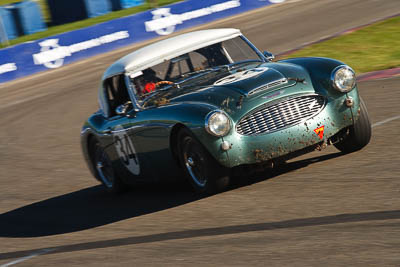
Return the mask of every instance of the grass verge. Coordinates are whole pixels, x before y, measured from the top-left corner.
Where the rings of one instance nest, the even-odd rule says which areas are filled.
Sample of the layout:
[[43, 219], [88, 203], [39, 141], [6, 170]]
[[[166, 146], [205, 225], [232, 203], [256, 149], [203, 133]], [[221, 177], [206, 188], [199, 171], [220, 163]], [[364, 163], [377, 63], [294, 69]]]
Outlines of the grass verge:
[[284, 56], [284, 58], [301, 57], [306, 57], [310, 56], [319, 57], [327, 57], [341, 60], [350, 66], [358, 73], [362, 73], [398, 67], [400, 66], [400, 15], [371, 25], [356, 31], [342, 35], [326, 41], [309, 46]]

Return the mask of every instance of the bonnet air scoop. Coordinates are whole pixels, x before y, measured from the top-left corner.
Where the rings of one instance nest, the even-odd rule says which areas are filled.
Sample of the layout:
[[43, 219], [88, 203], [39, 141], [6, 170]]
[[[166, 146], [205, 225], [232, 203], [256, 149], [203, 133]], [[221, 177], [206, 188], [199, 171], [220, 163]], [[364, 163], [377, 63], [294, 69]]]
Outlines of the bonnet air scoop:
[[247, 95], [251, 96], [252, 95], [263, 91], [277, 87], [283, 85], [288, 84], [288, 79], [286, 78], [283, 78], [276, 80], [260, 86], [249, 91], [248, 91]]

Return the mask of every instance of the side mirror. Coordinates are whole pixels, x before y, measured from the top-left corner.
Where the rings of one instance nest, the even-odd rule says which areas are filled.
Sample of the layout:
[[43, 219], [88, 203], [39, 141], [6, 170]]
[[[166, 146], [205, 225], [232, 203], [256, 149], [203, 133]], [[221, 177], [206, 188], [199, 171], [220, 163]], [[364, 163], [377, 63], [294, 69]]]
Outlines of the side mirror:
[[271, 60], [275, 59], [275, 57], [271, 52], [267, 51], [263, 51], [263, 54], [265, 58], [269, 61], [273, 61]]
[[133, 106], [131, 102], [129, 101], [125, 103], [120, 105], [115, 109], [115, 113], [118, 115], [123, 116], [128, 116], [128, 113], [131, 109], [132, 111]]

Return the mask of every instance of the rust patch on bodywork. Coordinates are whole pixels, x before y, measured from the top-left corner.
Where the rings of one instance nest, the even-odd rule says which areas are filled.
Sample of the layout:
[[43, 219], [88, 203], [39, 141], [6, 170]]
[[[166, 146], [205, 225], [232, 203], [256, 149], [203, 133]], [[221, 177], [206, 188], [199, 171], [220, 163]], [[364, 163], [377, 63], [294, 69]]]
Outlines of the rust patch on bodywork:
[[229, 107], [229, 104], [231, 100], [229, 96], [228, 98], [224, 99], [222, 103], [221, 102], [221, 106]]
[[242, 104], [243, 102], [244, 96], [242, 96], [244, 95], [240, 96], [238, 102], [236, 104], [237, 109], [241, 109]]
[[280, 145], [277, 149], [277, 151], [265, 151], [261, 149], [257, 149], [253, 150], [254, 156], [255, 158], [257, 163], [268, 161], [277, 156], [284, 154], [286, 154], [286, 150], [281, 146]]
[[315, 150], [321, 151], [327, 147], [327, 142], [326, 144], [325, 142], [317, 146]]
[[258, 149], [256, 149], [253, 151], [256, 161], [259, 162], [265, 161], [271, 159], [271, 155], [269, 153], [262, 151], [264, 150]]
[[230, 108], [230, 103], [234, 101], [234, 98], [228, 97], [227, 98], [223, 100], [221, 104], [221, 108], [225, 109], [226, 112], [231, 113], [232, 113], [232, 110]]
[[306, 127], [307, 131], [309, 131], [309, 126], [308, 128], [307, 122], [304, 122], [304, 124]]
[[170, 101], [170, 100], [164, 97], [159, 99], [158, 99], [154, 101], [154, 105], [158, 106], [157, 107], [168, 104]]

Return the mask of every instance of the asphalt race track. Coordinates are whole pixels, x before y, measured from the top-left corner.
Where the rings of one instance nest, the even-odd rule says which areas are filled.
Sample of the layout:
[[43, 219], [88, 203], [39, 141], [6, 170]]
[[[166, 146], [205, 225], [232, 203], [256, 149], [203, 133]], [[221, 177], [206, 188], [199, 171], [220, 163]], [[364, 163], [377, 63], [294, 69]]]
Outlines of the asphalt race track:
[[[152, 186], [142, 187], [117, 197], [108, 195], [89, 174], [81, 155], [79, 139], [81, 125], [87, 116], [97, 109], [97, 89], [102, 73], [110, 63], [135, 48], [131, 47], [78, 63], [0, 86], [0, 266], [15, 264], [22, 266], [187, 266], [192, 265], [233, 266], [400, 266], [400, 107], [400, 77], [362, 82], [358, 87], [368, 107], [373, 126], [373, 139], [364, 150], [344, 156], [332, 147], [292, 160], [284, 167], [248, 178], [242, 185], [220, 194], [205, 198], [195, 197], [184, 185]], [[400, 13], [399, 0], [304, 0], [290, 2], [266, 8], [208, 25], [202, 28], [237, 27], [261, 49], [280, 53], [326, 36], [382, 18]]]

